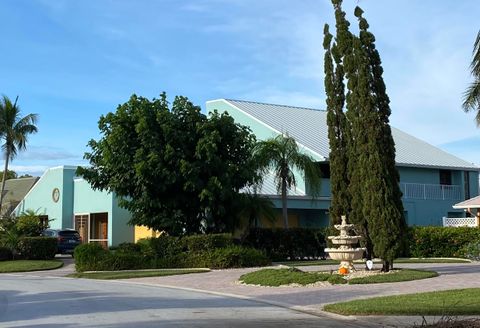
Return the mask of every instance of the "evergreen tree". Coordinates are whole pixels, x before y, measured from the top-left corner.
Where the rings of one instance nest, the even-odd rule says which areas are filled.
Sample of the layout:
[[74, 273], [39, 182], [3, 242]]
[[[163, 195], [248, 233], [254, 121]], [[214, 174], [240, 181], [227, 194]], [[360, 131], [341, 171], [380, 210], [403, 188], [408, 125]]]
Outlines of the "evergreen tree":
[[[327, 95], [328, 120], [331, 151], [330, 157], [333, 175], [332, 180], [332, 215], [338, 215], [337, 210], [346, 210], [338, 205], [348, 203], [349, 219], [357, 228], [364, 239], [363, 243], [367, 249], [367, 258], [371, 258], [373, 253], [384, 260], [383, 270], [388, 271], [394, 259], [398, 254], [402, 246], [406, 229], [399, 185], [399, 175], [395, 165], [395, 147], [389, 124], [390, 108], [383, 77], [383, 71], [379, 54], [375, 47], [375, 38], [368, 30], [368, 22], [362, 17], [363, 12], [358, 6], [355, 10], [355, 15], [358, 19], [360, 32], [358, 37], [349, 32], [349, 24], [341, 7], [342, 0], [332, 0], [335, 11], [336, 27], [335, 45], [331, 46], [331, 35], [326, 27], [324, 32], [325, 64], [325, 84]], [[339, 174], [346, 167], [334, 168], [333, 160], [338, 160], [343, 149], [343, 163], [347, 163], [346, 172], [343, 177]], [[348, 183], [348, 193], [341, 193], [341, 185], [334, 179], [342, 179], [343, 183]], [[346, 97], [343, 85], [344, 77], [347, 82]], [[344, 102], [347, 110], [343, 113]]]
[[[367, 137], [362, 117], [360, 105], [361, 99], [360, 95], [362, 86], [359, 79], [359, 61], [358, 54], [360, 47], [360, 40], [348, 30], [350, 25], [346, 18], [346, 14], [342, 9], [342, 0], [332, 0], [335, 11], [336, 29], [336, 43], [340, 59], [343, 64], [344, 74], [347, 84], [345, 99], [346, 108], [344, 130], [345, 140], [344, 142], [346, 151], [343, 152], [346, 158], [345, 163], [347, 163], [346, 172], [343, 177], [344, 182], [348, 184], [348, 193], [343, 196], [349, 204], [349, 214], [348, 218], [351, 223], [355, 224], [357, 232], [363, 237], [362, 243], [367, 249], [367, 259], [372, 258], [373, 247], [368, 229], [368, 223], [363, 211], [364, 199], [364, 187], [363, 183], [369, 173], [366, 161], [368, 153], [366, 149]], [[342, 196], [332, 194], [332, 198]]]
[[[344, 74], [341, 52], [339, 48], [336, 44], [331, 45], [332, 36], [329, 30], [328, 23], [324, 28], [324, 37], [325, 61], [324, 65], [325, 69], [325, 88], [327, 96], [327, 117], [328, 133], [330, 149], [329, 160], [330, 168], [330, 180], [332, 199], [329, 213], [330, 225], [339, 224], [341, 215], [348, 215], [349, 211], [349, 200], [347, 172], [347, 165], [348, 161], [346, 151], [346, 120], [344, 112], [345, 95]], [[333, 59], [336, 63], [334, 68]]]
[[358, 6], [355, 10], [355, 15], [358, 19], [360, 32], [359, 38], [361, 50], [358, 55], [361, 60], [360, 70], [363, 80], [362, 86], [364, 94], [362, 106], [365, 117], [368, 135], [368, 157], [367, 166], [369, 173], [366, 178], [365, 185], [364, 214], [367, 218], [370, 236], [372, 240], [374, 253], [384, 261], [383, 270], [388, 271], [395, 257], [399, 255], [405, 237], [406, 227], [403, 211], [403, 207], [399, 185], [399, 175], [395, 165], [395, 146], [389, 123], [389, 117], [391, 113], [388, 96], [383, 78], [383, 71], [380, 56], [375, 46], [375, 36], [368, 30], [369, 24], [362, 15], [363, 11]]

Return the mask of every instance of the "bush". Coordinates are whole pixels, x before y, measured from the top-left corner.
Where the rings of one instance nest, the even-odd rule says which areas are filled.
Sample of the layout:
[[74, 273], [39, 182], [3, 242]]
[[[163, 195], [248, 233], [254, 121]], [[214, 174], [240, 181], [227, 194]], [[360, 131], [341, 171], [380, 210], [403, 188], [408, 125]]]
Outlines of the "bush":
[[174, 256], [182, 252], [183, 248], [180, 242], [178, 237], [174, 237], [165, 235], [162, 235], [156, 238], [152, 238], [148, 239], [150, 246], [153, 251], [155, 258], [166, 258]]
[[475, 241], [477, 242], [472, 242], [466, 245], [462, 250], [463, 256], [471, 260], [478, 261], [480, 261], [480, 241]]
[[465, 227], [437, 227], [431, 226], [429, 227], [411, 227], [409, 230], [409, 238], [410, 242], [409, 253], [407, 256], [416, 257], [466, 257], [466, 246], [471, 243], [480, 243], [480, 229]]
[[0, 261], [3, 261], [12, 260], [13, 256], [12, 252], [9, 248], [5, 247], [0, 247]]
[[233, 245], [233, 239], [231, 234], [209, 234], [201, 235], [200, 234], [196, 235], [186, 236], [180, 239], [180, 242], [184, 250], [190, 252], [197, 252], [212, 251], [218, 248], [223, 248], [228, 247]]
[[75, 261], [76, 271], [80, 272], [87, 271], [98, 271], [102, 270], [105, 266], [106, 259], [108, 255], [108, 251], [103, 248], [98, 244], [94, 243], [88, 243], [77, 246], [74, 251], [74, 255]]
[[127, 253], [141, 253], [141, 246], [138, 244], [125, 242], [120, 244], [116, 247], [115, 248], [111, 247], [110, 250], [115, 250], [116, 252]]
[[44, 260], [53, 259], [57, 251], [57, 239], [49, 237], [21, 237], [18, 244], [18, 252], [22, 259], [36, 260]]
[[261, 251], [251, 248], [239, 246], [230, 246], [228, 247], [216, 249], [212, 252], [207, 252], [203, 253], [206, 258], [206, 266], [210, 268], [219, 269], [232, 268], [253, 267], [269, 265], [271, 262], [269, 258]]
[[122, 251], [124, 252], [107, 252], [107, 255], [104, 260], [102, 264], [99, 266], [101, 270], [105, 271], [128, 270], [140, 269], [149, 268], [148, 264], [144, 262], [138, 253], [130, 252]]
[[28, 210], [20, 214], [17, 220], [16, 225], [17, 230], [19, 234], [27, 237], [35, 237], [40, 236], [45, 228], [46, 228], [41, 222], [38, 215], [32, 210]]
[[280, 229], [252, 228], [244, 238], [242, 244], [251, 247], [262, 250], [266, 253], [269, 258], [275, 261], [311, 258], [320, 258], [325, 256], [324, 250], [325, 246], [325, 229], [310, 229], [302, 228]]

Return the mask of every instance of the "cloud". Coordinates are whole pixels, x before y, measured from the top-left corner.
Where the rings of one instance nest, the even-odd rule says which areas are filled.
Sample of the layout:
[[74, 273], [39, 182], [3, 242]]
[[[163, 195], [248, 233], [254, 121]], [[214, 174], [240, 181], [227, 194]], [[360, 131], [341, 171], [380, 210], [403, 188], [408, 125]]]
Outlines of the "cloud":
[[18, 154], [17, 159], [25, 161], [26, 160], [30, 161], [59, 160], [78, 159], [82, 157], [81, 155], [71, 153], [71, 152], [64, 149], [60, 148], [41, 146], [29, 146], [27, 150]]

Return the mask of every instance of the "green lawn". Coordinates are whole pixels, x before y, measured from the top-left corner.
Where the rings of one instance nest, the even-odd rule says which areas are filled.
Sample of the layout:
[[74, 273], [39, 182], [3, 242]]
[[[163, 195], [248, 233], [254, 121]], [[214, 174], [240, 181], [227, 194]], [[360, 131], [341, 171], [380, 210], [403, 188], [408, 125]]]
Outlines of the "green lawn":
[[382, 274], [369, 276], [358, 278], [353, 278], [349, 280], [349, 284], [362, 284], [383, 283], [396, 282], [416, 280], [437, 277], [438, 273], [433, 271], [421, 270], [405, 269], [399, 270], [401, 271], [386, 274]]
[[[467, 259], [457, 258], [399, 258], [394, 261], [394, 264], [401, 263], [470, 263], [471, 261]], [[307, 266], [328, 265], [332, 265], [339, 264], [339, 261], [331, 260], [312, 260], [308, 261], [291, 261], [275, 262], [275, 264], [279, 264], [284, 265], [295, 267], [296, 266]], [[354, 263], [358, 265], [364, 263], [361, 261], [355, 261]], [[374, 263], [382, 263], [379, 261], [374, 261]]]
[[388, 274], [380, 274], [372, 276], [353, 278], [348, 281], [338, 274], [332, 274], [325, 272], [305, 272], [295, 268], [288, 268], [286, 269], [263, 269], [242, 275], [239, 280], [244, 283], [248, 284], [266, 286], [277, 287], [283, 285], [294, 284], [305, 285], [314, 283], [320, 281], [327, 281], [333, 284], [367, 284], [378, 283], [397, 282], [424, 279], [438, 276], [437, 272], [423, 270], [403, 269], [397, 272], [393, 272]]
[[453, 290], [395, 296], [381, 297], [374, 298], [327, 305], [323, 309], [327, 311], [345, 315], [433, 315], [437, 316], [476, 315], [480, 315], [480, 288]]
[[[343, 280], [340, 276], [327, 273], [311, 272], [305, 272], [292, 268], [287, 269], [263, 269], [242, 275], [239, 280], [244, 283], [256, 285], [276, 287], [293, 283], [303, 285], [311, 284], [320, 281], [326, 281], [330, 279], [335, 279], [339, 278]], [[340, 283], [338, 279], [336, 283]]]
[[48, 270], [60, 268], [64, 263], [60, 260], [13, 260], [11, 261], [0, 261], [0, 273], [23, 272], [44, 270]]
[[194, 273], [200, 273], [209, 272], [209, 269], [160, 269], [158, 270], [147, 270], [125, 271], [94, 272], [80, 273], [75, 273], [67, 276], [77, 278], [100, 279], [128, 279], [133, 278], [152, 277], [163, 276], [178, 275]]

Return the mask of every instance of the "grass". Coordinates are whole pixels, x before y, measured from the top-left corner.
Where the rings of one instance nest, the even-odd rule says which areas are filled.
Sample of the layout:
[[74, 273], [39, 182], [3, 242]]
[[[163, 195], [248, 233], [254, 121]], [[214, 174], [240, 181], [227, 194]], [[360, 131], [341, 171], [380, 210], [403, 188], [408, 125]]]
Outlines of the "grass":
[[365, 299], [327, 305], [323, 309], [327, 311], [345, 315], [426, 315], [445, 316], [468, 315], [480, 315], [480, 288], [452, 290], [424, 293], [412, 294]]
[[239, 280], [244, 283], [249, 284], [265, 286], [276, 287], [293, 283], [301, 285], [306, 285], [321, 281], [326, 281], [330, 279], [336, 279], [338, 275], [332, 275], [328, 273], [310, 272], [304, 272], [294, 268], [289, 268], [287, 269], [263, 269], [242, 275]]
[[178, 275], [194, 273], [201, 273], [208, 272], [211, 270], [205, 269], [161, 269], [157, 270], [148, 270], [116, 271], [100, 272], [96, 272], [74, 273], [67, 276], [77, 278], [100, 279], [108, 280], [113, 279], [128, 279], [132, 278], [153, 277], [163, 276]]
[[240, 281], [247, 284], [275, 287], [291, 284], [307, 285], [321, 281], [327, 281], [333, 284], [344, 284], [348, 282], [350, 284], [368, 284], [406, 281], [424, 279], [439, 276], [433, 271], [405, 269], [396, 272], [349, 279], [348, 281], [338, 274], [332, 274], [325, 272], [305, 272], [295, 268], [288, 268], [286, 269], [264, 269], [245, 274], [240, 277]]
[[353, 278], [348, 281], [349, 284], [361, 284], [384, 283], [407, 281], [424, 279], [428, 278], [437, 277], [438, 273], [433, 271], [421, 270], [407, 269], [403, 269], [399, 271], [386, 274], [382, 274], [363, 277]]
[[13, 260], [11, 261], [0, 261], [0, 273], [25, 272], [31, 271], [50, 270], [60, 268], [64, 263], [60, 260]]
[[[394, 260], [394, 264], [401, 263], [408, 263], [412, 264], [419, 263], [470, 263], [471, 261], [467, 259], [457, 258], [399, 258]], [[301, 261], [291, 261], [275, 262], [275, 264], [287, 265], [292, 267], [299, 266], [309, 266], [328, 265], [332, 265], [339, 264], [339, 261], [331, 260], [303, 260]], [[361, 261], [355, 261], [354, 264], [359, 264], [364, 263]], [[374, 263], [382, 263], [378, 260], [375, 260]]]

